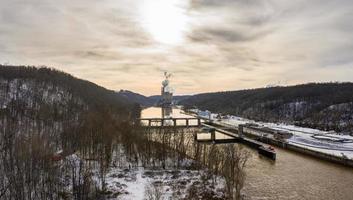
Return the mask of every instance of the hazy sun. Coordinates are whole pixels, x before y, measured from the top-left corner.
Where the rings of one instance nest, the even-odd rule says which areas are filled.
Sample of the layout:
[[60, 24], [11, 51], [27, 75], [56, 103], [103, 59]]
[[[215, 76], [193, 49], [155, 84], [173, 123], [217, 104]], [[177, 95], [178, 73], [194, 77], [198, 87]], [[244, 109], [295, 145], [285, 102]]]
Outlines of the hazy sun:
[[161, 43], [168, 44], [179, 44], [183, 41], [186, 30], [187, 32], [188, 17], [186, 11], [188, 0], [144, 0], [141, 6], [140, 12], [142, 25], [151, 35], [157, 41]]

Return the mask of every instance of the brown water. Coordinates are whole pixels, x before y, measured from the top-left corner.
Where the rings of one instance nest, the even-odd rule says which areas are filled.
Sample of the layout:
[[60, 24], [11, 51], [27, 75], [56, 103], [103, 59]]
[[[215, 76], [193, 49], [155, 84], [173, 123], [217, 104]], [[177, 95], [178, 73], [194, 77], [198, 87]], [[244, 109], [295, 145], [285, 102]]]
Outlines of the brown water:
[[353, 200], [353, 169], [304, 155], [278, 148], [276, 148], [277, 156], [277, 160], [274, 162], [266, 158], [259, 156], [255, 151], [253, 154], [248, 166], [248, 177], [245, 189], [246, 193], [253, 197], [250, 199], [325, 199], [342, 199]]
[[[272, 200], [278, 199], [279, 200], [285, 199], [296, 200], [300, 199], [311, 200], [353, 200], [353, 168], [346, 167], [336, 164], [321, 160], [301, 154], [278, 148], [276, 148], [277, 156], [277, 160], [273, 161], [258, 155], [258, 153], [252, 149], [248, 148], [252, 153], [252, 157], [248, 163], [246, 184], [243, 192], [248, 195], [247, 199], [261, 200], [265, 199]], [[142, 117], [160, 117], [160, 108], [149, 108], [142, 111]], [[178, 109], [173, 109], [173, 117], [188, 117]], [[222, 134], [218, 133], [216, 138], [223, 138]]]

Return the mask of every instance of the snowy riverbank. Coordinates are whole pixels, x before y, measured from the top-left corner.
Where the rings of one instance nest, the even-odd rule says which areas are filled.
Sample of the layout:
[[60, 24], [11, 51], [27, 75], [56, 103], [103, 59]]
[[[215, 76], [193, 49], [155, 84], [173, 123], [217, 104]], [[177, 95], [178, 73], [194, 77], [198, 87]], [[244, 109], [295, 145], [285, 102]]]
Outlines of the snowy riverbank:
[[191, 111], [199, 116], [213, 120], [215, 123], [219, 123], [230, 126], [237, 127], [243, 124], [254, 124], [260, 127], [265, 127], [270, 129], [274, 131], [282, 131], [291, 133], [292, 135], [290, 138], [286, 139], [286, 142], [299, 147], [309, 149], [327, 154], [345, 158], [352, 159], [353, 161], [353, 136], [345, 135], [340, 134], [332, 131], [323, 131], [315, 129], [301, 127], [280, 123], [273, 123], [259, 122], [235, 116], [228, 116], [225, 118], [218, 119], [218, 114], [212, 113], [208, 111], [201, 111], [196, 109]]

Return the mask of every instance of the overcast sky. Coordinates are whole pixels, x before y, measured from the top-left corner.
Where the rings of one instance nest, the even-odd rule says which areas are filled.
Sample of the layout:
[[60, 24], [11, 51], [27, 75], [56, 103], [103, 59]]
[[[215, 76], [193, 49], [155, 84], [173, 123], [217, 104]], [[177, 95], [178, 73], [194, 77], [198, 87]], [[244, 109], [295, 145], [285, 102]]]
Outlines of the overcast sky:
[[270, 84], [290, 85], [299, 83], [329, 81], [353, 81], [353, 1], [347, 0], [131, 0], [0, 0], [0, 63], [28, 65], [44, 65], [65, 71], [77, 77], [91, 81], [113, 90], [127, 89], [147, 95], [159, 94], [164, 70], [173, 73], [172, 82], [177, 94], [189, 94], [214, 91], [235, 90], [246, 88], [263, 87]]

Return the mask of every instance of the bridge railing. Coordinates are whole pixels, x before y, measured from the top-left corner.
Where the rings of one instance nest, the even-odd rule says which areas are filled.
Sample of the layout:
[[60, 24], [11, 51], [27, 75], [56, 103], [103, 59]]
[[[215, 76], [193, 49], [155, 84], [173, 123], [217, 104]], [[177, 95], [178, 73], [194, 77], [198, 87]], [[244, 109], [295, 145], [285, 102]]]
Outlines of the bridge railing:
[[172, 127], [192, 127], [201, 126], [201, 119], [199, 118], [139, 118], [138, 120], [143, 126], [154, 127], [165, 127], [163, 126]]

